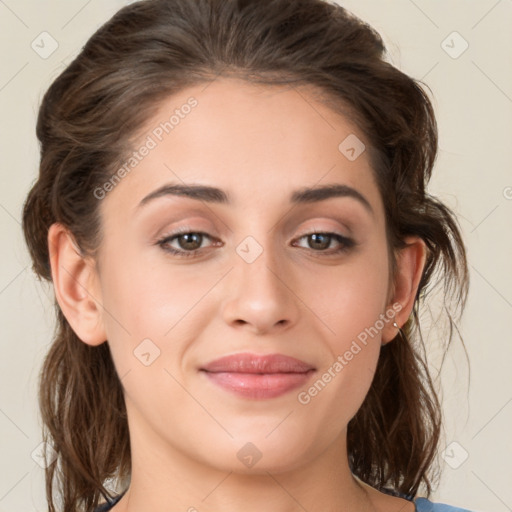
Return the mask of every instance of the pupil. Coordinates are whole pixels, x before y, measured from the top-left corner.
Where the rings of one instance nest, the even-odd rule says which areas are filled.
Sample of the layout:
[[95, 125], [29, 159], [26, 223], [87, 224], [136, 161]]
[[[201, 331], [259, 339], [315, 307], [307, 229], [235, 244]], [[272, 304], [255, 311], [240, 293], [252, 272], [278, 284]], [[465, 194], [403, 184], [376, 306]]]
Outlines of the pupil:
[[[329, 235], [321, 234], [314, 234], [310, 236], [313, 238], [313, 244], [316, 244], [316, 248], [325, 248], [329, 246]], [[324, 238], [324, 242], [322, 244], [322, 238]]]
[[[194, 244], [197, 244], [197, 238], [199, 238], [199, 246], [201, 239], [202, 235], [196, 233], [193, 233], [189, 234], [185, 234], [181, 236], [181, 240], [185, 240], [186, 241], [182, 244], [182, 248], [187, 249], [195, 249], [198, 247], [194, 247]], [[196, 238], [196, 240], [193, 239]], [[192, 246], [189, 245], [191, 244]]]

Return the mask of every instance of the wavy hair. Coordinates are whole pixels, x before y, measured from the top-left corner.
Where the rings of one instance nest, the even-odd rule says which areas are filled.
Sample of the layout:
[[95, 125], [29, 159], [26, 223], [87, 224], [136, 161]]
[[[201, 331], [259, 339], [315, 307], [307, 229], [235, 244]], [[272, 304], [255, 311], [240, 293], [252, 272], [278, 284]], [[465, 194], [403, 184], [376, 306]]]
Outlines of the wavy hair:
[[[220, 76], [231, 76], [266, 86], [311, 86], [325, 104], [355, 121], [369, 143], [372, 166], [385, 207], [387, 237], [393, 271], [394, 257], [408, 235], [418, 235], [425, 241], [428, 251], [412, 314], [403, 328], [403, 334], [382, 348], [374, 380], [362, 406], [348, 426], [348, 453], [351, 472], [372, 486], [414, 496], [422, 486], [430, 496], [432, 485], [431, 474], [441, 432], [441, 406], [428, 368], [420, 326], [420, 313], [431, 290], [440, 287], [450, 328], [446, 336], [445, 350], [451, 341], [457, 313], [461, 314], [466, 301], [469, 278], [464, 244], [453, 211], [426, 191], [437, 154], [438, 135], [433, 106], [421, 84], [386, 61], [387, 52], [381, 37], [374, 29], [339, 5], [323, 0], [142, 0], [122, 8], [92, 35], [78, 55], [47, 89], [39, 109], [36, 132], [40, 145], [40, 172], [28, 195], [23, 208], [23, 230], [37, 278], [52, 281], [47, 236], [50, 225], [58, 221], [68, 228], [84, 255], [96, 255], [103, 236], [95, 188], [105, 183], [132, 150], [134, 142], [163, 99], [190, 86], [211, 81]], [[130, 476], [129, 432], [122, 387], [111, 358], [108, 341], [94, 348], [83, 343], [72, 330], [55, 299], [56, 327], [53, 342], [43, 364], [38, 388], [44, 439], [53, 446], [59, 458], [46, 468], [46, 490], [50, 512], [91, 512], [103, 497], [109, 498], [108, 481], [122, 482]]]

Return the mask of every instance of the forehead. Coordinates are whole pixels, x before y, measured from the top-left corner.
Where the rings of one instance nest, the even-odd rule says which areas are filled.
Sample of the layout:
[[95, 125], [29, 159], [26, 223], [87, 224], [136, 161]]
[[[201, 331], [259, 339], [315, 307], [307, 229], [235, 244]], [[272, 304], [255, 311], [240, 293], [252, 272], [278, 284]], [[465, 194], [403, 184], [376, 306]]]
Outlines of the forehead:
[[139, 153], [138, 158], [132, 157], [123, 178], [110, 193], [109, 203], [122, 194], [124, 203], [134, 208], [146, 194], [168, 182], [197, 183], [214, 186], [232, 191], [233, 204], [247, 205], [249, 201], [269, 202], [274, 198], [290, 197], [289, 190], [336, 182], [357, 188], [375, 204], [380, 203], [363, 134], [353, 122], [317, 101], [317, 91], [309, 87], [294, 87], [259, 85], [232, 78], [219, 78], [210, 83], [190, 87], [161, 101], [157, 111], [141, 130], [132, 151]]

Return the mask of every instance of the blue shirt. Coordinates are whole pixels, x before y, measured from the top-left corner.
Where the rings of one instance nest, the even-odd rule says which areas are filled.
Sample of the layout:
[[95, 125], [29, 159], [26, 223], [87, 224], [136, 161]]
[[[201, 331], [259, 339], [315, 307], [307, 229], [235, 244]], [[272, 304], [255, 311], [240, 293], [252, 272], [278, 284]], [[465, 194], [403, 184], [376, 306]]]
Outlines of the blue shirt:
[[[469, 510], [451, 506], [446, 504], [434, 503], [429, 500], [425, 498], [416, 498], [415, 502], [414, 500], [416, 512], [470, 512]], [[115, 504], [120, 500], [124, 493], [114, 498], [110, 503], [106, 503], [101, 505], [95, 509], [95, 512], [106, 512], [112, 509]]]
[[471, 512], [466, 509], [455, 507], [448, 505], [437, 503], [433, 503], [425, 498], [417, 498], [415, 501], [416, 512]]

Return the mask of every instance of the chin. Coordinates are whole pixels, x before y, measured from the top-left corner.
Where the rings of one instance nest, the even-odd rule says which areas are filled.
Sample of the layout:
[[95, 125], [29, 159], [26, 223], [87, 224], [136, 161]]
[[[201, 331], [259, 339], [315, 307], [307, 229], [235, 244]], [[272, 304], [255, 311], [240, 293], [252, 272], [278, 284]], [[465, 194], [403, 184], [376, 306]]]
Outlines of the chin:
[[267, 437], [269, 431], [255, 432], [251, 430], [242, 435], [237, 435], [226, 443], [219, 441], [212, 443], [215, 447], [202, 454], [202, 459], [207, 453], [207, 464], [220, 470], [239, 474], [252, 475], [262, 475], [282, 473], [294, 470], [306, 464], [322, 451], [322, 447], [308, 446], [304, 441], [304, 435], [295, 439], [283, 431], [280, 436], [275, 431]]

